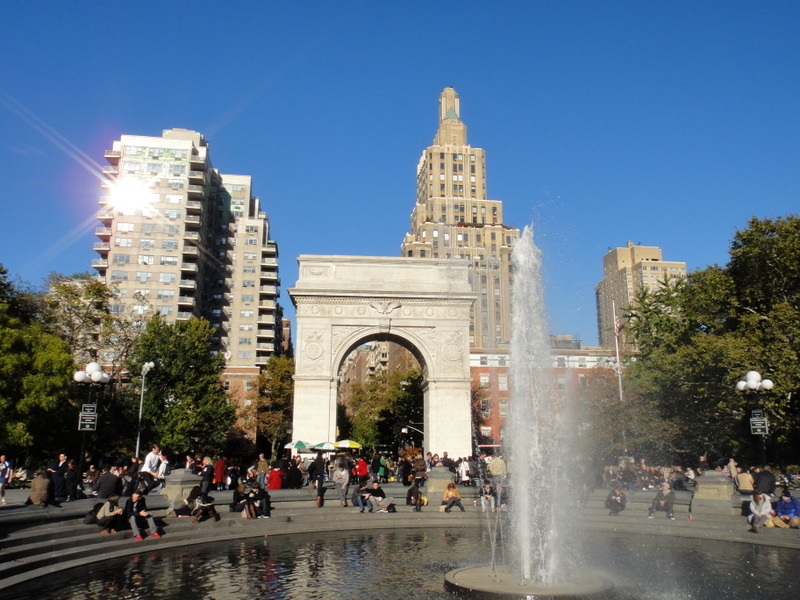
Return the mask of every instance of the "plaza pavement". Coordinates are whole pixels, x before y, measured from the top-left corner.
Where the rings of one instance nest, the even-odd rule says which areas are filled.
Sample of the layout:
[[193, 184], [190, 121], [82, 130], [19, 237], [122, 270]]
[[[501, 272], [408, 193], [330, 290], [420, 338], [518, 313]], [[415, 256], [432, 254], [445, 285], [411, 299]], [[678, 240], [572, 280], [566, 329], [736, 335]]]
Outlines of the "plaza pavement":
[[[228, 510], [232, 491], [211, 492], [222, 519], [218, 523], [208, 520], [195, 525], [190, 518], [165, 517], [169, 503], [165, 496], [147, 496], [147, 502], [164, 534], [161, 539], [133, 540], [131, 530], [102, 536], [97, 525], [83, 525], [83, 515], [97, 503], [96, 499], [81, 500], [44, 508], [24, 505], [29, 490], [7, 490], [7, 504], [0, 506], [0, 597], [4, 588], [58, 571], [96, 563], [99, 557], [113, 559], [156, 549], [168, 549], [218, 541], [303, 533], [422, 528], [430, 529], [475, 528], [486, 527], [489, 519], [497, 518], [498, 514], [481, 511], [476, 488], [460, 487], [466, 512], [455, 511], [448, 513], [439, 512], [440, 494], [430, 494], [431, 504], [420, 513], [413, 512], [405, 504], [407, 488], [395, 482], [381, 486], [396, 500], [397, 513], [361, 513], [353, 506], [341, 507], [334, 489], [326, 489], [326, 505], [316, 508], [312, 489], [270, 491], [274, 508], [271, 519], [246, 520]], [[580, 527], [587, 530], [642, 535], [660, 535], [707, 539], [722, 542], [739, 542], [800, 549], [800, 530], [764, 529], [758, 534], [749, 533], [744, 516], [696, 514], [689, 513], [692, 492], [676, 492], [675, 521], [669, 520], [660, 512], [655, 519], [647, 519], [647, 510], [656, 490], [635, 491], [628, 494], [628, 508], [616, 517], [611, 517], [603, 506], [607, 491], [599, 489], [593, 492], [586, 507], [576, 508], [574, 513]], [[736, 495], [730, 507], [739, 509], [743, 498]]]

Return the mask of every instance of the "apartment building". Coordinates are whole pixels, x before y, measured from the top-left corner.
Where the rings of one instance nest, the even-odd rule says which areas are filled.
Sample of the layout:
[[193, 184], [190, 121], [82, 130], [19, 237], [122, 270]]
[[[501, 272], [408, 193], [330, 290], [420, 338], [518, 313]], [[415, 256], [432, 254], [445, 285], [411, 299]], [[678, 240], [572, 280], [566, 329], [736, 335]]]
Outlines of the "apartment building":
[[132, 310], [143, 315], [159, 312], [169, 323], [194, 316], [207, 318], [215, 329], [214, 351], [223, 353], [227, 362], [230, 388], [245, 387], [273, 353], [280, 353], [285, 344], [282, 312], [279, 303], [278, 246], [271, 238], [269, 220], [257, 196], [253, 196], [251, 176], [222, 174], [211, 164], [208, 141], [198, 132], [182, 129], [168, 129], [159, 137], [122, 135], [105, 154], [107, 162], [98, 218], [102, 224], [95, 232], [99, 240], [94, 246], [100, 257], [91, 262], [99, 277], [119, 290], [112, 311]]
[[431, 146], [424, 150], [417, 166], [417, 199], [411, 217], [411, 229], [403, 241], [400, 253], [405, 256], [467, 260], [472, 265], [471, 274], [473, 290], [480, 294], [471, 314], [470, 343], [471, 348], [508, 348], [511, 334], [510, 309], [510, 290], [513, 274], [510, 258], [512, 247], [520, 231], [504, 224], [502, 201], [488, 199], [485, 150], [468, 145], [466, 126], [461, 119], [459, 96], [451, 86], [442, 91], [439, 100], [439, 126]]
[[[665, 285], [686, 277], [686, 262], [663, 261], [662, 250], [658, 247], [641, 245], [628, 241], [625, 247], [611, 248], [603, 258], [603, 279], [595, 286], [599, 345], [604, 348], [615, 348], [615, 309], [621, 327], [625, 324], [624, 316], [625, 310], [634, 304], [637, 291], [643, 288], [656, 290]], [[633, 343], [623, 333], [620, 339], [622, 349], [633, 350]]]

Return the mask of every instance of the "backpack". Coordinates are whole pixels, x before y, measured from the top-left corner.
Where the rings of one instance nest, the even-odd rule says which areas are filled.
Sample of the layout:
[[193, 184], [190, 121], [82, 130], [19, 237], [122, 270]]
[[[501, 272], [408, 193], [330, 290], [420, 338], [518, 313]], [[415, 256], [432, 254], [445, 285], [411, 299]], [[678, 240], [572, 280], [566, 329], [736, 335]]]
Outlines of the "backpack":
[[97, 502], [94, 506], [90, 511], [88, 511], [84, 517], [84, 524], [88, 525], [97, 524], [97, 514], [104, 504], [104, 502]]

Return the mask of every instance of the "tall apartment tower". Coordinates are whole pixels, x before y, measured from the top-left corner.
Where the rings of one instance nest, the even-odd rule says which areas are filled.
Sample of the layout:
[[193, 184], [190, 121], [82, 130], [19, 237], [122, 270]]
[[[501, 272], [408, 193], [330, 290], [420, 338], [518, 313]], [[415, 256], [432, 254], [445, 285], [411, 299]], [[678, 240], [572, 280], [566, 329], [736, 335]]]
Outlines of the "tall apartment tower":
[[472, 348], [507, 348], [510, 340], [510, 288], [513, 276], [510, 258], [512, 247], [519, 235], [519, 230], [504, 225], [502, 201], [487, 199], [485, 150], [468, 146], [466, 125], [460, 120], [460, 104], [458, 95], [452, 87], [446, 87], [441, 94], [439, 101], [439, 127], [432, 144], [423, 151], [417, 169], [417, 201], [411, 216], [411, 231], [406, 235], [401, 248], [402, 256], [458, 259], [470, 261], [473, 290], [480, 294], [471, 314], [470, 343]]
[[[627, 246], [610, 249], [603, 259], [603, 279], [595, 286], [599, 345], [604, 348], [615, 348], [615, 307], [622, 326], [624, 324], [623, 313], [625, 309], [633, 305], [637, 291], [642, 288], [655, 290], [663, 286], [665, 282], [674, 282], [686, 276], [686, 262], [664, 261], [660, 247], [635, 245], [628, 240]], [[622, 347], [633, 350], [631, 341], [621, 337]]]
[[278, 247], [270, 238], [269, 219], [251, 190], [252, 184], [250, 176], [220, 174], [211, 164], [208, 143], [200, 133], [183, 129], [165, 130], [161, 137], [122, 135], [105, 154], [107, 162], [98, 218], [103, 224], [95, 231], [100, 240], [93, 246], [101, 257], [91, 262], [101, 279], [119, 289], [118, 299], [111, 309], [120, 312], [128, 308], [141, 314], [160, 313], [169, 323], [194, 316], [207, 318], [216, 330], [214, 350], [225, 354], [229, 372], [243, 374], [259, 369], [273, 353], [280, 353], [283, 333], [282, 312], [278, 303]]

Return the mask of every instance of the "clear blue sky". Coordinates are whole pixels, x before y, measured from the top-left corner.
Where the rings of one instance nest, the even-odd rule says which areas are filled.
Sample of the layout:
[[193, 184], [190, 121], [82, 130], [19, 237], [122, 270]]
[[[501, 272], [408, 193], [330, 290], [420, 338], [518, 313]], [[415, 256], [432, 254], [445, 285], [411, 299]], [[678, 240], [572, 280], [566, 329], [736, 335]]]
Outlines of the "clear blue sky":
[[773, 217], [797, 212], [800, 185], [800, 3], [796, 2], [675, 2], [136, 2], [67, 2], [5, 3], [0, 12], [0, 153], [4, 167], [0, 229], [0, 264], [35, 285], [52, 270], [68, 274], [89, 270], [103, 153], [120, 134], [159, 135], [164, 128], [198, 129], [210, 140], [213, 164], [223, 173], [250, 174], [272, 222], [272, 237], [279, 244], [283, 304], [293, 313], [286, 289], [296, 282], [298, 254], [398, 255], [415, 200], [415, 168], [421, 152], [431, 142], [437, 126], [437, 97], [444, 86], [456, 87], [471, 145], [487, 150], [489, 197], [504, 201], [506, 223], [520, 228], [532, 221], [545, 261], [551, 331], [577, 335], [586, 343], [597, 343], [594, 296], [604, 252], [629, 240], [662, 247], [665, 259], [686, 261], [690, 270], [726, 261], [730, 238], [750, 217]]

